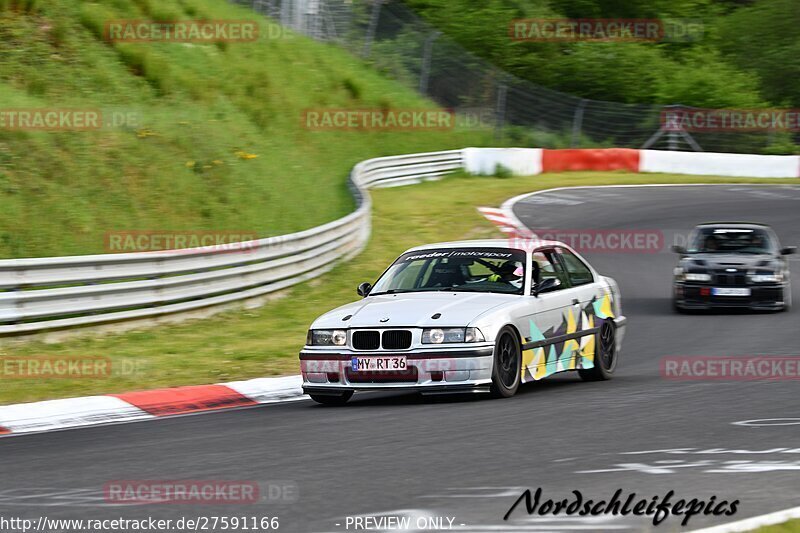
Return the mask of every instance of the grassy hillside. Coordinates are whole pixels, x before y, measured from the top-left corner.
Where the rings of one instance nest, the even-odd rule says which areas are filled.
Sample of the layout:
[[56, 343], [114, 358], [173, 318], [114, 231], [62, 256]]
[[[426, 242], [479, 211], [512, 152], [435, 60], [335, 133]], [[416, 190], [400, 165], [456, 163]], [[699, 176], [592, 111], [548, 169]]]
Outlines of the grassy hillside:
[[[103, 0], [83, 3], [72, 0], [1, 0], [0, 5], [0, 109], [87, 108], [128, 114], [135, 119], [121, 126], [92, 131], [52, 132], [0, 131], [0, 258], [95, 253], [104, 252], [104, 235], [111, 230], [246, 230], [269, 236], [306, 228], [340, 217], [353, 207], [344, 181], [353, 163], [371, 156], [484, 144], [484, 135], [473, 132], [314, 132], [301, 127], [301, 114], [306, 108], [417, 108], [433, 106], [398, 84], [385, 80], [342, 51], [281, 31], [251, 11], [219, 0]], [[102, 39], [105, 22], [117, 19], [177, 20], [184, 19], [258, 19], [262, 38], [252, 43], [109, 43]]]

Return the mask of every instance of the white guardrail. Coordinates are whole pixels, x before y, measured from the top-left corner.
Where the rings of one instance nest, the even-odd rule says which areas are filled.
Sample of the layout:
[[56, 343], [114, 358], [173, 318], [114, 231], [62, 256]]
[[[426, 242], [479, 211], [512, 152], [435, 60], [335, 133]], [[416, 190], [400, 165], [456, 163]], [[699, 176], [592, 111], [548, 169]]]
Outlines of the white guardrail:
[[371, 204], [367, 189], [376, 187], [399, 186], [436, 178], [463, 167], [463, 151], [454, 150], [371, 159], [357, 164], [350, 175], [350, 186], [357, 202], [357, 210], [341, 219], [304, 231], [242, 243], [236, 250], [221, 251], [214, 246], [189, 250], [0, 260], [0, 336], [150, 317], [193, 310], [261, 296], [313, 278], [329, 270], [339, 261], [350, 257], [362, 249], [370, 236]]

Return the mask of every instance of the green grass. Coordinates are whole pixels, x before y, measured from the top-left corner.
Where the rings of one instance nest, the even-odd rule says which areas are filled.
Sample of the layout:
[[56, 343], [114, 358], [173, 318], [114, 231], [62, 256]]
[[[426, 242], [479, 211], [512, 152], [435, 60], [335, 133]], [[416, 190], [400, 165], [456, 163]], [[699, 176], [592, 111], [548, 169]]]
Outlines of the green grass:
[[[106, 232], [129, 230], [244, 230], [270, 236], [312, 227], [348, 213], [354, 207], [344, 181], [354, 163], [372, 156], [480, 145], [493, 142], [487, 131], [401, 132], [314, 132], [301, 126], [302, 111], [311, 108], [431, 108], [435, 106], [400, 84], [383, 78], [345, 51], [292, 34], [276, 39], [276, 26], [250, 10], [217, 0], [99, 0], [92, 2], [20, 0], [0, 3], [0, 110], [27, 108], [72, 108], [131, 113], [137, 120], [123, 126], [83, 132], [0, 131], [0, 258], [103, 253]], [[110, 43], [102, 40], [104, 22], [114, 19], [203, 19], [259, 20], [261, 40], [250, 43]]]
[[800, 532], [800, 520], [792, 520], [782, 524], [760, 528], [755, 533], [796, 533]]
[[43, 399], [169, 386], [209, 383], [256, 377], [297, 373], [299, 369], [297, 354], [304, 342], [307, 326], [321, 313], [358, 298], [354, 289], [360, 281], [373, 281], [396, 256], [407, 248], [423, 243], [459, 239], [499, 237], [500, 233], [476, 211], [475, 206], [497, 206], [510, 197], [526, 192], [559, 186], [603, 184], [773, 182], [787, 184], [797, 180], [761, 180], [619, 173], [576, 172], [570, 173], [500, 179], [489, 177], [452, 176], [440, 181], [400, 188], [380, 189], [373, 192], [374, 204], [373, 234], [368, 247], [359, 256], [317, 279], [289, 290], [285, 297], [254, 310], [232, 311], [207, 319], [98, 337], [92, 333], [56, 344], [37, 342], [5, 345], [0, 350], [0, 357], [97, 356], [139, 363], [141, 372], [132, 376], [115, 376], [110, 379], [40, 380], [5, 379], [0, 388], [0, 402], [5, 404]]

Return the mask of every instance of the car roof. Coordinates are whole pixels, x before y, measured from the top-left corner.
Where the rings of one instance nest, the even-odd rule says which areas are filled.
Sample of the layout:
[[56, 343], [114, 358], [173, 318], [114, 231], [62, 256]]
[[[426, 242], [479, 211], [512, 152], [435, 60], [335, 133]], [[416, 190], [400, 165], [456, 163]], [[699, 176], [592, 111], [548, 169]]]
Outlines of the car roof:
[[564, 244], [557, 241], [541, 240], [530, 238], [509, 238], [507, 239], [490, 239], [457, 241], [434, 243], [427, 244], [408, 249], [405, 253], [423, 250], [446, 248], [496, 248], [515, 249], [523, 251], [528, 251], [536, 247], [545, 246], [561, 246], [570, 248]]
[[708, 222], [697, 225], [697, 227], [733, 227], [749, 229], [758, 229], [771, 228], [769, 225], [760, 223], [748, 222]]

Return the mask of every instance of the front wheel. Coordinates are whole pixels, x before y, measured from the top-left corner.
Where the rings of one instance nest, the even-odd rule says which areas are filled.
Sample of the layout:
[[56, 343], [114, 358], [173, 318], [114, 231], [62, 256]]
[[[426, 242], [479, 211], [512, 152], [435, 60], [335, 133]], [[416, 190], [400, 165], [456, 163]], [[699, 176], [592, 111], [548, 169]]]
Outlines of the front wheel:
[[514, 395], [517, 391], [520, 383], [521, 365], [521, 349], [518, 336], [513, 329], [507, 326], [502, 329], [498, 335], [494, 353], [494, 359], [491, 390], [493, 396], [506, 398]]
[[617, 362], [616, 339], [616, 328], [612, 320], [605, 320], [602, 325], [596, 339], [597, 349], [595, 354], [594, 365], [592, 368], [578, 370], [580, 377], [586, 381], [600, 381], [610, 379], [616, 367]]
[[335, 395], [310, 394], [311, 399], [316, 402], [323, 405], [336, 406], [341, 406], [347, 403], [354, 393], [352, 391], [348, 391], [343, 393]]

